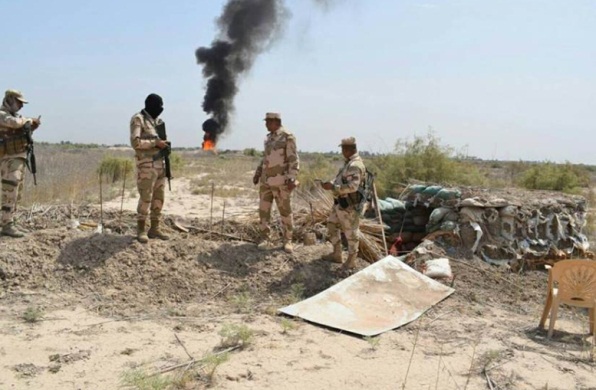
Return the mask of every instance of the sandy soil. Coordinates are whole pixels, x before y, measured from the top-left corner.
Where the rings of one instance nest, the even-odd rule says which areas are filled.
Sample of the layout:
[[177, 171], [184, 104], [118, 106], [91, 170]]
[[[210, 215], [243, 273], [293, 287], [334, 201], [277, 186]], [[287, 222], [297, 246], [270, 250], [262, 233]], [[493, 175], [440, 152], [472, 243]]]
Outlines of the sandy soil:
[[[166, 199], [163, 210], [164, 215], [177, 216], [181, 216], [187, 218], [210, 218], [211, 214], [211, 196], [203, 194], [195, 195], [191, 193], [190, 179], [186, 178], [176, 178], [172, 183], [172, 191], [166, 190]], [[237, 216], [257, 213], [258, 201], [257, 197], [250, 199], [245, 197], [233, 198], [221, 198], [215, 197], [213, 203], [213, 216], [214, 220], [221, 220], [225, 202], [225, 218], [232, 218]], [[126, 210], [132, 212], [136, 210], [138, 200], [138, 196], [131, 196], [129, 190], [124, 197], [124, 203], [121, 198], [114, 199], [104, 204], [107, 209], [120, 210], [121, 206]]]
[[[190, 366], [183, 381], [184, 368], [156, 377], [176, 380], [168, 388], [181, 389], [221, 388], [227, 389], [481, 389], [543, 389], [596, 389], [592, 343], [585, 313], [563, 309], [553, 339], [547, 341], [545, 332], [537, 328], [546, 289], [546, 272], [532, 270], [520, 275], [479, 262], [453, 263], [456, 292], [413, 323], [373, 339], [364, 339], [301, 321], [278, 316], [275, 310], [299, 299], [315, 294], [345, 278], [346, 274], [319, 258], [331, 248], [326, 243], [309, 247], [299, 246], [292, 255], [278, 250], [261, 252], [253, 244], [194, 231], [187, 233], [173, 232], [173, 240], [140, 245], [131, 235], [136, 199], [126, 199], [124, 221], [116, 222], [121, 202], [108, 203], [105, 217], [108, 233], [67, 228], [74, 212], [48, 208], [33, 212], [27, 227], [35, 232], [22, 239], [0, 238], [0, 389], [125, 389], [133, 373], [153, 373], [169, 367], [219, 353], [222, 342], [221, 329], [244, 326], [252, 331], [251, 341], [228, 353], [228, 360], [218, 365], [211, 378], [209, 360]], [[210, 210], [209, 196], [191, 194], [180, 179], [165, 206], [168, 216], [183, 216], [188, 223], [200, 224]], [[256, 205], [250, 198], [225, 207], [232, 213], [254, 212]], [[229, 221], [224, 232], [250, 239], [251, 229]], [[75, 210], [79, 221], [98, 221], [98, 210], [92, 208]], [[137, 388], [166, 388], [145, 386], [137, 379]], [[360, 260], [360, 269], [368, 265]]]

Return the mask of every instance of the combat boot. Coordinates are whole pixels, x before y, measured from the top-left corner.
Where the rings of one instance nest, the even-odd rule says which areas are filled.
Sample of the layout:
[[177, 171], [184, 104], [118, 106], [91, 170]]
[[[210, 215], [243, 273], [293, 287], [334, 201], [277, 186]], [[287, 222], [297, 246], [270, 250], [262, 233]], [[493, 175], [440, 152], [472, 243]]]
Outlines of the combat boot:
[[0, 233], [1, 233], [1, 235], [7, 236], [15, 238], [20, 238], [25, 236], [25, 235], [22, 231], [18, 230], [14, 222], [10, 222], [6, 224], [5, 224], [2, 229]]
[[346, 261], [342, 266], [342, 268], [347, 269], [353, 269], [356, 267], [356, 263], [357, 253], [353, 253], [348, 255], [348, 259]]
[[323, 259], [327, 261], [338, 263], [342, 263], [343, 262], [343, 258], [341, 246], [341, 243], [339, 243], [333, 246], [333, 252], [327, 255], [323, 256]]
[[147, 243], [149, 239], [146, 230], [145, 232], [145, 228], [146, 222], [143, 220], [138, 220], [137, 223], [137, 240], [141, 243]]
[[157, 238], [163, 240], [169, 240], [170, 238], [167, 234], [163, 233], [160, 229], [160, 221], [158, 220], [151, 220], [151, 226], [147, 234], [148, 238], [152, 239]]
[[263, 239], [262, 241], [257, 244], [257, 248], [260, 250], [264, 251], [271, 250], [275, 248], [274, 244], [268, 239]]
[[287, 241], [286, 243], [285, 241], [283, 248], [286, 253], [292, 253], [294, 248], [293, 249], [293, 245], [291, 241]]

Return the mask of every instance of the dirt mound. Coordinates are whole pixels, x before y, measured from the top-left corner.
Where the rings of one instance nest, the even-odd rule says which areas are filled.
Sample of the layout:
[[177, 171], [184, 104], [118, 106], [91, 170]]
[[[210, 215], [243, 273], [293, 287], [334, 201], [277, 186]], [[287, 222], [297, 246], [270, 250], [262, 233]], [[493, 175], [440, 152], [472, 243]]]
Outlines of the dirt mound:
[[[236, 304], [277, 305], [311, 296], [333, 285], [347, 276], [338, 266], [321, 260], [321, 256], [330, 250], [329, 245], [298, 246], [293, 254], [287, 254], [280, 250], [259, 251], [254, 243], [239, 241], [237, 237], [254, 238], [255, 228], [228, 221], [223, 229], [217, 226], [218, 234], [204, 233], [209, 227], [205, 221], [184, 221], [195, 228], [186, 233], [169, 230], [173, 237], [170, 241], [151, 240], [149, 244], [140, 244], [134, 238], [134, 217], [133, 213], [104, 212], [101, 220], [98, 208], [82, 207], [75, 210], [69, 207], [37, 208], [23, 213], [24, 226], [33, 229], [32, 233], [21, 239], [0, 238], [0, 287], [5, 291], [42, 288], [51, 291], [77, 294], [86, 305], [99, 312], [128, 315], [150, 309], [161, 310], [186, 304], [225, 303], [219, 307], [228, 312]], [[525, 300], [541, 301], [546, 277], [545, 271], [533, 271], [520, 274], [511, 272], [507, 268], [491, 266], [477, 259], [452, 261], [456, 300], [492, 303], [520, 308]], [[95, 225], [103, 219], [103, 233], [97, 233]], [[368, 265], [364, 260], [359, 260], [360, 269]], [[173, 220], [166, 218], [167, 225], [173, 227]], [[74, 220], [79, 222], [78, 228], [71, 228]]]
[[[101, 311], [126, 314], [146, 310], [148, 306], [159, 307], [175, 306], [180, 303], [226, 301], [239, 294], [263, 303], [270, 297], [276, 301], [284, 300], [289, 294], [298, 294], [297, 298], [311, 296], [329, 287], [345, 277], [336, 266], [321, 260], [321, 255], [329, 250], [327, 246], [298, 247], [293, 255], [279, 250], [265, 252], [258, 250], [254, 244], [211, 240], [191, 235], [176, 235], [171, 241], [152, 241], [147, 245], [139, 244], [131, 235], [101, 234], [62, 229], [47, 229], [17, 240], [0, 238], [4, 249], [0, 254], [0, 284], [3, 290], [44, 288], [51, 291], [75, 293]], [[545, 272], [535, 271], [520, 275], [476, 261], [452, 263], [459, 297], [476, 301], [497, 302], [519, 305], [518, 300], [540, 300], [543, 292]], [[367, 266], [362, 260], [360, 266]]]
[[22, 239], [0, 238], [3, 250], [0, 254], [0, 285], [4, 290], [44, 288], [51, 291], [76, 293], [100, 310], [125, 313], [147, 310], [147, 306], [165, 306], [183, 303], [228, 299], [236, 294], [251, 296], [282, 298], [292, 291], [299, 291], [301, 296], [312, 295], [327, 288], [341, 279], [342, 275], [331, 270], [334, 266], [321, 260], [321, 255], [329, 250], [326, 246], [299, 247], [290, 255], [278, 250], [263, 252], [251, 243], [210, 239], [198, 234], [175, 234], [171, 241], [152, 240], [148, 245], [139, 244], [131, 235], [91, 232], [56, 227], [34, 232]]

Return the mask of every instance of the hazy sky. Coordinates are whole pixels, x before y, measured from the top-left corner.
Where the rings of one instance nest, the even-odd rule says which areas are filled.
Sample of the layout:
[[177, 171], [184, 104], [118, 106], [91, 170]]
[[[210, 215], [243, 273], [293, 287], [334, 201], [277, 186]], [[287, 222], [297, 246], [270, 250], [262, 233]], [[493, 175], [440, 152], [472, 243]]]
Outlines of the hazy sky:
[[[360, 149], [376, 152], [390, 152], [396, 140], [426, 134], [430, 126], [444, 143], [482, 158], [566, 161], [596, 164], [596, 44], [596, 0], [338, 0], [326, 10], [309, 0], [286, 0], [292, 16], [285, 24], [283, 36], [258, 58], [251, 72], [241, 82], [231, 132], [219, 142], [222, 149], [261, 148], [266, 131], [262, 119], [266, 111], [281, 111], [285, 125], [296, 134], [299, 149], [307, 151], [335, 151], [341, 137], [356, 136]], [[145, 96], [153, 91], [163, 96], [166, 108], [162, 115], [174, 146], [199, 146], [202, 140], [201, 124], [207, 118], [201, 108], [205, 85], [194, 55], [196, 47], [209, 45], [216, 34], [215, 21], [226, 1], [213, 0], [138, 1], [0, 0], [2, 49], [0, 64], [0, 89], [20, 89], [31, 102], [21, 112], [27, 116], [42, 115], [42, 126], [35, 136], [38, 141], [64, 141], [112, 144], [128, 143], [129, 118], [142, 107]]]

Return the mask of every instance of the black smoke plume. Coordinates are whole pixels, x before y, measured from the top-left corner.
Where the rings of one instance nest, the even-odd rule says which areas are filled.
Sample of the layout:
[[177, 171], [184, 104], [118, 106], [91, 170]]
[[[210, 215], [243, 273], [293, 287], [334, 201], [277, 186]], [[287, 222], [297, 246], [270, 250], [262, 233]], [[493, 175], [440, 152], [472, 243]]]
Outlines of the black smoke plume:
[[239, 77], [249, 71], [258, 55], [267, 49], [272, 41], [280, 35], [282, 23], [290, 14], [281, 0], [228, 0], [224, 6], [222, 14], [216, 21], [219, 29], [218, 36], [212, 43], [210, 47], [202, 47], [196, 50], [197, 62], [203, 66], [203, 75], [207, 80], [207, 87], [202, 106], [204, 111], [215, 121], [219, 124], [214, 133], [206, 132], [214, 142], [228, 128], [230, 116], [234, 109], [234, 98], [238, 91]]

